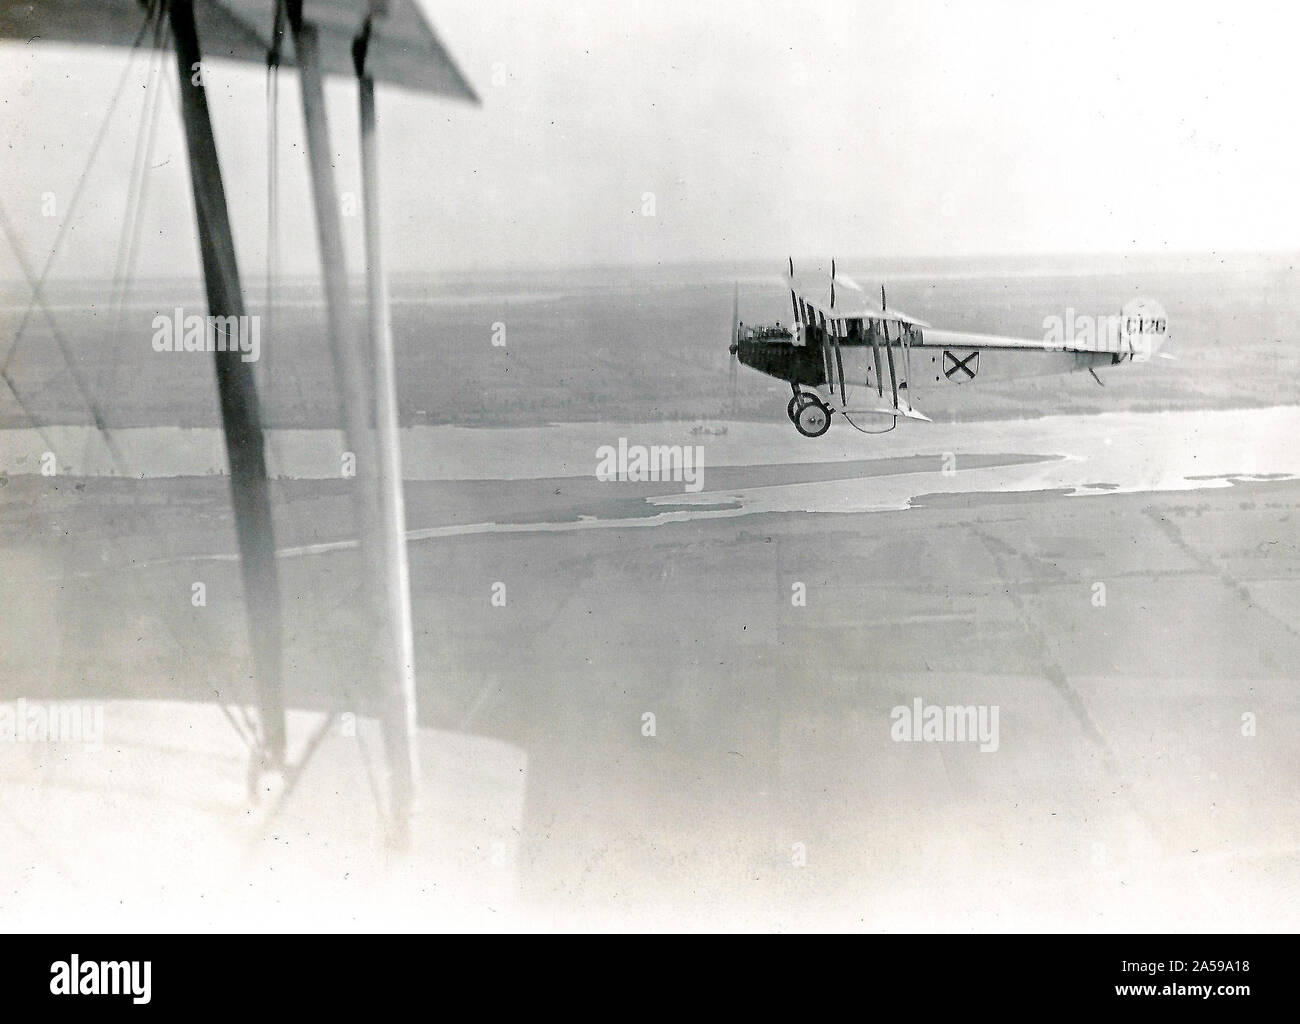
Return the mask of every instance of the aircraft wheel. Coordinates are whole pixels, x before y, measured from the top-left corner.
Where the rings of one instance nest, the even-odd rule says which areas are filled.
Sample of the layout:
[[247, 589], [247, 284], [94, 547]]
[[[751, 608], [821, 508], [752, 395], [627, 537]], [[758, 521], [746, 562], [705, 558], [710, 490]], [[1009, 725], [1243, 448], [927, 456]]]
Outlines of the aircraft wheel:
[[800, 392], [797, 396], [793, 397], [788, 404], [787, 409], [787, 414], [792, 423], [797, 423], [798, 410], [801, 406], [819, 401], [817, 398], [805, 392]]
[[796, 429], [803, 435], [807, 437], [819, 437], [826, 433], [830, 425], [830, 410], [818, 400], [811, 399], [799, 406], [794, 418]]

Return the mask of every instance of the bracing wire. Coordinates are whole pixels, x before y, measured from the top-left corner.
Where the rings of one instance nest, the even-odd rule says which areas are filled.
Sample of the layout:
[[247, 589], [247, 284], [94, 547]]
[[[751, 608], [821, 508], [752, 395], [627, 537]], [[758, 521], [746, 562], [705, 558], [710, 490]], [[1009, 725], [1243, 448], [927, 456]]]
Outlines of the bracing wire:
[[853, 428], [861, 433], [871, 435], [877, 435], [887, 433], [896, 428], [898, 416], [893, 416], [890, 427], [880, 430], [868, 430], [858, 425], [851, 419], [847, 413], [841, 411], [841, 415]]
[[218, 701], [217, 706], [223, 716], [253, 756], [257, 756], [259, 744], [255, 736], [244, 728], [234, 716], [230, 708]]
[[[95, 427], [101, 434], [114, 464], [119, 472], [125, 472], [125, 465], [115, 442], [108, 431], [104, 416], [91, 395], [88, 384], [79, 370], [70, 345], [44, 298], [43, 288], [37, 279], [8, 217], [0, 206], [0, 225], [9, 241], [11, 248], [29, 287], [41, 308], [68, 371], [82, 399], [90, 412]], [[8, 374], [6, 365], [4, 372], [5, 381], [17, 397], [12, 378]], [[24, 411], [31, 415], [30, 410], [24, 407]]]
[[267, 243], [266, 288], [265, 303], [268, 337], [273, 335], [275, 311], [275, 296], [278, 285], [278, 181], [279, 177], [278, 166], [278, 62], [268, 64], [267, 73]]
[[[146, 159], [145, 150], [148, 139], [148, 132], [138, 131], [127, 193], [117, 254], [114, 264], [113, 286], [115, 297], [122, 290], [130, 239], [129, 226], [134, 222], [135, 210], [142, 204], [138, 201], [139, 183], [142, 162]], [[154, 63], [157, 58], [162, 38], [163, 19], [159, 19], [155, 24], [153, 44], [146, 76], [146, 84], [142, 92], [139, 122], [142, 127], [150, 122], [150, 112], [155, 100], [156, 92], [151, 86], [154, 73]]]
[[143, 224], [149, 185], [152, 179], [150, 172], [156, 134], [162, 105], [161, 98], [166, 49], [170, 34], [170, 26], [160, 17], [156, 26], [152, 52], [146, 78], [145, 99], [141, 109], [139, 130], [117, 263], [114, 276], [115, 288], [114, 302], [116, 311], [111, 348], [109, 394], [117, 394], [123, 322], [127, 303], [132, 294], [143, 232]]
[[144, 138], [143, 150], [138, 154], [136, 201], [126, 259], [121, 298], [124, 302], [133, 279], [140, 249], [143, 230], [143, 213], [152, 176], [149, 174], [161, 106], [161, 78], [164, 72], [165, 52], [170, 36], [170, 27], [168, 23], [160, 19], [155, 39], [153, 56], [156, 60], [156, 66], [151, 62], [150, 85], [147, 91], [152, 97], [152, 103], [146, 121], [142, 119], [142, 127], [147, 123], [147, 131], [141, 131]]
[[76, 209], [132, 70], [133, 59], [160, 10], [159, 0], [150, 0], [107, 109], [94, 138], [84, 167], [70, 198], [49, 253], [38, 276], [25, 256], [23, 246], [7, 216], [0, 207], [0, 224], [19, 264], [30, 290], [30, 298], [0, 369], [0, 374], [26, 416], [35, 423], [44, 441], [50, 442], [29, 406], [21, 397], [8, 371], [35, 310], [39, 306], [72, 379], [106, 445], [114, 465], [121, 472], [126, 472], [121, 453], [107, 430], [105, 419], [77, 365], [72, 352], [45, 297], [44, 286], [68, 230], [75, 218]]
[[93, 141], [85, 166], [71, 196], [62, 221], [33, 291], [32, 296], [16, 331], [3, 364], [3, 369], [7, 370], [37, 305], [43, 305], [43, 287], [68, 229], [74, 219], [74, 214], [93, 165], [106, 135], [108, 126], [121, 98], [133, 65], [132, 59], [139, 49], [150, 26], [159, 13], [159, 0], [151, 0], [142, 23], [132, 44], [127, 61]]

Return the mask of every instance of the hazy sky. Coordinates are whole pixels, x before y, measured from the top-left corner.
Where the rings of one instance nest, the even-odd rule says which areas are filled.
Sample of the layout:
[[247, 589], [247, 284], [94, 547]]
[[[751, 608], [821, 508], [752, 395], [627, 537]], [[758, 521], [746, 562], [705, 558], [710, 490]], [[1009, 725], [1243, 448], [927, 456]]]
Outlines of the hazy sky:
[[[619, 262], [843, 254], [887, 256], [1092, 251], [1300, 248], [1300, 138], [1295, 130], [1297, 15], [1289, 4], [1018, 3], [698, 2], [432, 0], [422, 5], [484, 101], [478, 108], [387, 90], [380, 93], [387, 243], [393, 270], [415, 272], [501, 264]], [[0, 159], [0, 199], [37, 263], [43, 261], [59, 221], [41, 215], [41, 195], [54, 192], [61, 217], [126, 57], [124, 52], [3, 43], [0, 76], [5, 144]], [[261, 277], [266, 251], [266, 114], [264, 70], [218, 62], [207, 76], [244, 274]], [[111, 276], [118, 249], [146, 67], [143, 55], [55, 268], [58, 276]], [[165, 92], [150, 173], [139, 275], [198, 272], [198, 260], [174, 90]], [[315, 269], [297, 89], [287, 71], [281, 75], [282, 251], [286, 273]], [[341, 192], [358, 192], [355, 89], [341, 80], [329, 88]], [[0, 278], [20, 273], [7, 245], [0, 243]], [[360, 219], [344, 221], [359, 271]], [[654, 193], [654, 216], [642, 216], [644, 194]]]

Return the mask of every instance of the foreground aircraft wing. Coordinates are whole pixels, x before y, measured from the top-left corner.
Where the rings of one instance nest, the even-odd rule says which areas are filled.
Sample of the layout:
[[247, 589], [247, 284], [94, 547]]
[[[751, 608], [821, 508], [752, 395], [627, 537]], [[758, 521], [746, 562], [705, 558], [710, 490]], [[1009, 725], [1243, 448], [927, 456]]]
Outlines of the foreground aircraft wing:
[[[374, 81], [412, 90], [474, 101], [477, 97], [413, 0], [392, 0], [376, 5], [370, 0], [304, 0], [303, 19], [318, 28], [321, 48], [321, 67], [325, 73], [355, 77], [351, 46], [374, 6], [384, 13], [374, 19], [366, 60], [367, 73]], [[147, 6], [136, 0], [30, 0], [0, 5], [0, 38], [36, 42], [132, 47], [147, 16]], [[266, 65], [277, 36], [277, 0], [193, 0], [196, 27], [207, 57]], [[279, 25], [279, 59], [282, 66], [295, 64], [292, 34], [284, 24]]]
[[[375, 83], [470, 101], [477, 98], [419, 9], [409, 0], [1, 0], [0, 39], [75, 47], [141, 49], [152, 29], [155, 49], [169, 36], [176, 53], [180, 108], [209, 316], [245, 319], [245, 304], [205, 81], [192, 71], [209, 59], [247, 62], [257, 68], [297, 67], [331, 347], [348, 443], [363, 467], [354, 496], [364, 564], [362, 600], [356, 605], [382, 684], [382, 717], [390, 790], [385, 814], [395, 848], [407, 846], [416, 773], [414, 677], [392, 349], [377, 211]], [[289, 765], [282, 686], [282, 632], [274, 531], [257, 386], [249, 362], [213, 352], [226, 451], [255, 686], [259, 696], [258, 721], [233, 723], [253, 755], [250, 787], [264, 770], [290, 780], [301, 767]], [[362, 180], [365, 203], [367, 289], [371, 352], [364, 349], [351, 317], [323, 81], [325, 75], [343, 76], [355, 83], [359, 103]], [[127, 80], [124, 73], [103, 123], [106, 127]], [[81, 189], [79, 184], [62, 222], [68, 224]], [[44, 272], [30, 283], [38, 304]], [[268, 119], [275, 115], [268, 74]], [[86, 167], [97, 153], [102, 127]], [[365, 361], [375, 358], [373, 377]]]

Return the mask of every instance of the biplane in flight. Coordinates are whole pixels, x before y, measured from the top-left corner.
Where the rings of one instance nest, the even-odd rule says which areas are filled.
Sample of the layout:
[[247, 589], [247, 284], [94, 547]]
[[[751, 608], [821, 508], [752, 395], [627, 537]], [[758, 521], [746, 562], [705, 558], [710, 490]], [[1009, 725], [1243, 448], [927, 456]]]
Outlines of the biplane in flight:
[[773, 326], [745, 327], [739, 319], [738, 292], [734, 303], [730, 353], [742, 364], [788, 383], [793, 391], [786, 412], [800, 434], [815, 438], [827, 432], [833, 414], [838, 413], [854, 426], [854, 415], [930, 421], [911, 404], [916, 384], [938, 387], [1087, 370], [1133, 361], [1142, 362], [1157, 354], [1167, 338], [1167, 317], [1155, 302], [1135, 299], [1119, 315], [1087, 320], [1089, 329], [1068, 336], [1056, 331], [1036, 339], [936, 329], [924, 321], [888, 306], [883, 285], [879, 305], [855, 279], [838, 274], [833, 260], [829, 275], [797, 279], [792, 258], [787, 279], [793, 311], [793, 327]]

